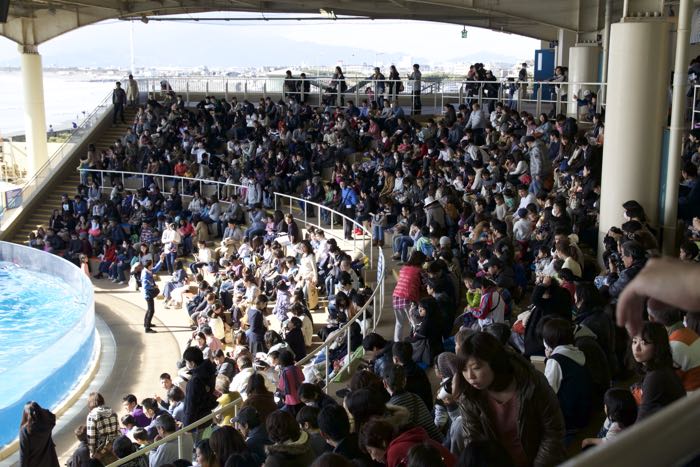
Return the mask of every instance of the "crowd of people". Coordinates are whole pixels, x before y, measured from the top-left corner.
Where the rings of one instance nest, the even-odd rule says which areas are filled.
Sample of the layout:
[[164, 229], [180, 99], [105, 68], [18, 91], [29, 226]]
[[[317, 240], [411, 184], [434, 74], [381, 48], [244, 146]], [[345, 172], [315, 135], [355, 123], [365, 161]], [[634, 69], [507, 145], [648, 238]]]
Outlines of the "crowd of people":
[[[648, 319], [630, 336], [614, 323], [626, 289], [658, 252], [658, 237], [639, 202], [622, 205], [626, 222], [609, 230], [603, 245], [597, 245], [604, 116], [596, 113], [587, 127], [563, 115], [533, 115], [496, 101], [488, 112], [471, 96], [457, 106], [446, 105], [441, 117], [413, 119], [383, 89], [381, 110], [377, 99], [311, 108], [296, 80], [283, 101], [261, 98], [257, 106], [247, 100], [207, 98], [191, 109], [174, 93], [140, 107], [126, 135], [107, 148], [91, 148], [81, 160], [81, 184], [53, 215], [47, 228], [30, 235], [30, 245], [64, 256], [95, 276], [142, 289], [146, 305], [144, 331], [152, 333], [156, 299], [188, 313], [193, 336], [179, 362], [177, 375], [160, 375], [164, 394], [139, 400], [133, 395], [123, 397], [125, 415], [119, 419], [100, 394], [91, 395], [87, 422], [75, 434], [84, 444], [74, 458], [74, 466], [122, 457], [215, 411], [214, 425], [193, 430], [195, 461], [201, 466], [402, 465], [553, 465], [563, 460], [574, 442], [586, 447], [609, 441], [624, 430], [700, 386], [700, 326], [693, 313], [684, 317], [680, 306], [648, 306]], [[274, 210], [274, 192], [291, 193], [301, 198], [297, 211], [331, 225], [336, 215], [312, 208], [314, 202], [350, 217], [372, 232], [372, 246], [384, 249], [399, 265], [392, 301], [395, 323], [392, 337], [371, 332], [371, 291], [363, 281], [366, 258], [344, 251], [345, 245], [316, 228], [301, 229], [293, 215]], [[364, 359], [337, 400], [322, 391], [326, 368], [335, 377], [356, 351], [364, 351]], [[684, 156], [683, 181], [690, 199], [696, 192], [699, 135], [691, 133]], [[171, 441], [130, 465], [187, 465]], [[679, 258], [688, 264], [698, 261], [700, 218], [689, 210], [687, 238]], [[207, 183], [167, 183], [170, 175], [241, 185], [213, 195], [197, 191]], [[116, 171], [144, 172], [144, 186], [134, 192], [125, 190]], [[598, 438], [580, 438], [603, 408], [607, 416]], [[314, 340], [336, 342], [301, 366], [295, 364], [312, 350]], [[365, 238], [363, 231], [346, 222], [345, 239]], [[637, 369], [639, 378], [631, 388], [620, 387]], [[226, 405], [240, 398], [244, 401], [237, 415]], [[104, 188], [89, 169], [106, 171]], [[313, 323], [320, 307], [325, 313], [325, 323]], [[600, 246], [605, 267], [600, 269], [595, 258]], [[545, 360], [539, 371], [531, 361]], [[362, 318], [345, 327], [362, 310]]]

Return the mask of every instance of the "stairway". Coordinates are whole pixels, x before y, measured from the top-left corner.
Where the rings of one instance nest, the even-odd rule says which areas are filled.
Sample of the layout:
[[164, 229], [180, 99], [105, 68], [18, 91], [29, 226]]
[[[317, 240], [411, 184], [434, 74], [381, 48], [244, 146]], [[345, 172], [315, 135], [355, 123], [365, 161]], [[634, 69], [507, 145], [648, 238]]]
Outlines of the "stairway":
[[[60, 209], [61, 195], [65, 193], [72, 199], [76, 192], [76, 188], [79, 184], [80, 178], [78, 170], [70, 170], [70, 175], [60, 180], [50, 180], [46, 183], [54, 182], [53, 187], [46, 193], [42, 195], [36, 206], [14, 233], [9, 241], [20, 244], [27, 244], [29, 233], [36, 230], [40, 225], [46, 228], [54, 209]], [[127, 132], [128, 124], [116, 124], [100, 134], [96, 135], [92, 138], [98, 152], [113, 144], [115, 140], [124, 136]], [[136, 112], [134, 108], [126, 108], [125, 117], [126, 122], [132, 122]], [[74, 154], [68, 163], [68, 167], [77, 168], [80, 154]]]

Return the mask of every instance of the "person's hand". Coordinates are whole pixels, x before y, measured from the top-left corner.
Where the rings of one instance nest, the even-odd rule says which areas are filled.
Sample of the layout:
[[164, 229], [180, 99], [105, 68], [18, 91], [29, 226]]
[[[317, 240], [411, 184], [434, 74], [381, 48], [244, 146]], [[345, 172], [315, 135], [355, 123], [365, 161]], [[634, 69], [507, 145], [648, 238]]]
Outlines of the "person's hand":
[[542, 278], [542, 284], [547, 287], [548, 287], [551, 285], [552, 281], [552, 277], [547, 275]]

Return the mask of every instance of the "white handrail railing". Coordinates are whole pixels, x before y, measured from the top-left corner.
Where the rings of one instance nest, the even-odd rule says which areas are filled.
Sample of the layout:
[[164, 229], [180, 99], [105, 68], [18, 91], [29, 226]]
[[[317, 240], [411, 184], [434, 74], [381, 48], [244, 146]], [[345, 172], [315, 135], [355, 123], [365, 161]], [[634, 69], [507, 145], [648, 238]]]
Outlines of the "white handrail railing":
[[[336, 236], [332, 230], [335, 216], [341, 217], [344, 231], [347, 223], [351, 223], [353, 229], [357, 228], [361, 230], [363, 238], [361, 248], [356, 245], [357, 240], [353, 238], [352, 246], [355, 251], [362, 252], [363, 256], [370, 258], [370, 267], [373, 263], [374, 249], [370, 246], [372, 236], [371, 232], [352, 218], [320, 204], [282, 193], [274, 192], [274, 210], [286, 206], [281, 200], [287, 200], [289, 208], [288, 212], [293, 213], [295, 203], [303, 203], [303, 218], [296, 218], [308, 227], [312, 226], [323, 229], [327, 235]], [[199, 184], [199, 193], [203, 194], [203, 187], [209, 185], [216, 185], [219, 199], [221, 193], [225, 191], [229, 194], [237, 194], [246, 189], [245, 186], [210, 180], [206, 180], [169, 175], [90, 169], [82, 169], [81, 172], [99, 175], [100, 186], [103, 190], [112, 188], [112, 179], [119, 178], [126, 190], [126, 181], [130, 178], [140, 178], [143, 187], [147, 176], [160, 183], [160, 188], [165, 189], [179, 184], [180, 188], [179, 192], [183, 196], [191, 196], [185, 194], [184, 186], [186, 182]], [[381, 318], [384, 302], [384, 282], [385, 276], [383, 251], [380, 246], [377, 250], [377, 274], [376, 283], [366, 304], [344, 325], [338, 330], [336, 335], [347, 334], [347, 349], [348, 361], [337, 373], [344, 371], [351, 362], [350, 327], [361, 318], [364, 325], [360, 327], [364, 338], [367, 332], [367, 310], [372, 304], [372, 325], [369, 331], [374, 331]], [[323, 350], [326, 356], [325, 360], [326, 370], [324, 376], [326, 392], [328, 389], [330, 372], [328, 370], [328, 348], [334, 341], [327, 339], [324, 343], [312, 351], [303, 359], [296, 363], [299, 367], [314, 360]], [[309, 222], [307, 215], [307, 204], [318, 209], [317, 223]], [[325, 229], [321, 224], [321, 212], [328, 212], [331, 222], [331, 230]], [[233, 187], [233, 193], [229, 191]], [[104, 184], [108, 181], [109, 185]]]

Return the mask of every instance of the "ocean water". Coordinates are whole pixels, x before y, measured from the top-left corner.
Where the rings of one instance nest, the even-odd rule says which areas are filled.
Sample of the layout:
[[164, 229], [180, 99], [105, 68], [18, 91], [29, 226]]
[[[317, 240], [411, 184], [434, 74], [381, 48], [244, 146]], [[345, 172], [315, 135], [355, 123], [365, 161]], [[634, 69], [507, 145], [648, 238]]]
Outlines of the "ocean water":
[[58, 338], [70, 332], [73, 327], [83, 314], [86, 305], [75, 288], [58, 278], [47, 274], [28, 270], [8, 262], [0, 261], [0, 343], [0, 377], [14, 366], [20, 364], [51, 346]]
[[[69, 128], [73, 122], [79, 123], [85, 113], [90, 113], [103, 98], [113, 89], [114, 80], [110, 77], [99, 77], [85, 73], [45, 72], [43, 78], [47, 131], [50, 124], [56, 130]], [[20, 71], [0, 72], [0, 135], [4, 137], [24, 133], [24, 107], [22, 81]]]

